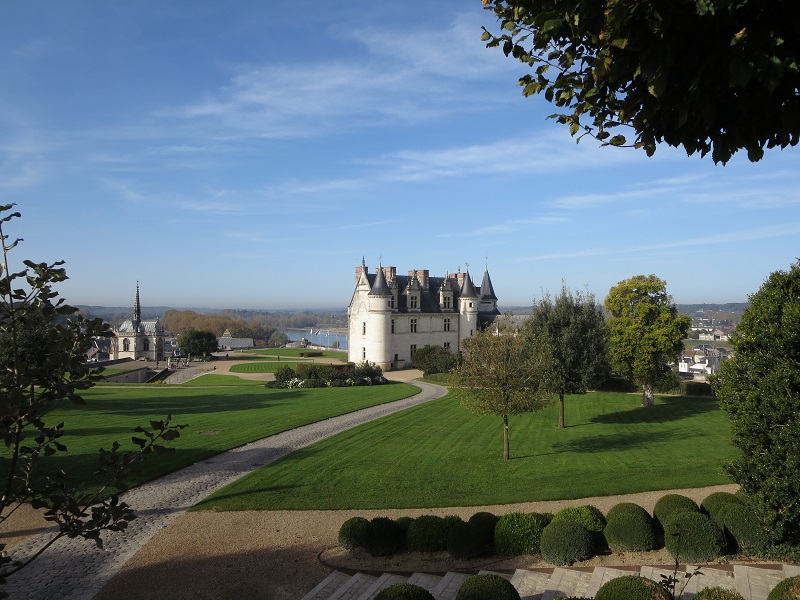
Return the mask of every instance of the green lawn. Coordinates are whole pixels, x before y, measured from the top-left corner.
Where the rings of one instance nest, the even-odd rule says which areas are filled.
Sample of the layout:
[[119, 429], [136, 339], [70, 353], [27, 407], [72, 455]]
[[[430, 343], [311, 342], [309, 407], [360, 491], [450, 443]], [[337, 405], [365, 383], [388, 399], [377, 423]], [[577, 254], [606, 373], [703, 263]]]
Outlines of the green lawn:
[[502, 433], [500, 416], [475, 417], [460, 407], [455, 394], [361, 426], [299, 451], [232, 484], [199, 505], [203, 509], [230, 510], [257, 509], [346, 509], [464, 506], [585, 497], [729, 483], [720, 465], [734, 456], [727, 419], [714, 399], [686, 397], [658, 397], [655, 408], [639, 408], [639, 395], [594, 393], [567, 399], [567, 429], [558, 430], [555, 404], [539, 413], [510, 417], [512, 461], [502, 462]]
[[[87, 406], [68, 405], [50, 412], [45, 419], [49, 425], [65, 421], [65, 434], [61, 440], [69, 449], [68, 453], [46, 458], [46, 462], [54, 470], [63, 469], [81, 480], [91, 480], [100, 446], [108, 449], [115, 440], [132, 450], [131, 436], [136, 425], [146, 426], [150, 420], [160, 420], [171, 413], [174, 423], [188, 423], [190, 427], [182, 431], [174, 453], [155, 455], [146, 462], [137, 482], [149, 480], [242, 444], [303, 425], [364, 408], [407, 397], [418, 392], [418, 388], [407, 384], [389, 384], [382, 386], [285, 390], [237, 386], [212, 388], [140, 385], [121, 388], [96, 387], [84, 393]], [[0, 453], [0, 471], [8, 451], [3, 449]]]
[[[269, 349], [250, 350], [245, 352], [245, 356], [250, 355], [258, 355], [264, 357], [287, 357], [300, 358], [301, 353], [312, 352], [319, 352], [316, 350], [312, 350], [301, 348], [275, 348]], [[322, 358], [334, 359], [347, 362], [347, 353], [343, 351], [331, 351], [327, 350], [322, 352]]]
[[180, 384], [182, 386], [198, 387], [219, 386], [265, 386], [263, 381], [243, 379], [234, 375], [210, 374], [204, 374], [204, 375]]
[[260, 361], [256, 362], [244, 363], [230, 366], [230, 372], [237, 373], [249, 373], [253, 374], [274, 373], [279, 369], [285, 366], [288, 366], [294, 369], [297, 363], [295, 362], [282, 361], [278, 362], [266, 361]]

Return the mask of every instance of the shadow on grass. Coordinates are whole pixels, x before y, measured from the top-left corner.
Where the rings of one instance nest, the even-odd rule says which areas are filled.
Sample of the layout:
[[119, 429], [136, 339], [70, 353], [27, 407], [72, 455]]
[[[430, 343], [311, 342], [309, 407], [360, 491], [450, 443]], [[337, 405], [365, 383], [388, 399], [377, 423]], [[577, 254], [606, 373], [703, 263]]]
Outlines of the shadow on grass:
[[676, 396], [674, 397], [659, 397], [657, 404], [651, 407], [638, 406], [634, 408], [598, 415], [590, 419], [589, 423], [614, 424], [626, 423], [633, 424], [656, 424], [694, 417], [720, 409], [717, 399], [694, 397]]
[[547, 452], [524, 455], [512, 456], [512, 460], [517, 459], [535, 458], [569, 453], [578, 454], [591, 454], [643, 448], [651, 444], [666, 441], [675, 441], [676, 437], [675, 432], [648, 432], [619, 433], [584, 437], [578, 439], [553, 443], [552, 452]]
[[272, 493], [298, 489], [302, 486], [296, 485], [288, 485], [284, 486], [269, 486], [257, 488], [253, 488], [243, 491], [229, 493], [217, 494], [212, 497], [201, 500], [190, 510], [215, 510], [214, 504], [221, 503], [225, 505], [218, 510], [229, 511], [237, 510], [235, 501], [232, 507], [228, 502], [229, 500], [242, 499], [242, 510], [253, 510], [260, 505], [257, 499], [258, 495], [264, 493]]

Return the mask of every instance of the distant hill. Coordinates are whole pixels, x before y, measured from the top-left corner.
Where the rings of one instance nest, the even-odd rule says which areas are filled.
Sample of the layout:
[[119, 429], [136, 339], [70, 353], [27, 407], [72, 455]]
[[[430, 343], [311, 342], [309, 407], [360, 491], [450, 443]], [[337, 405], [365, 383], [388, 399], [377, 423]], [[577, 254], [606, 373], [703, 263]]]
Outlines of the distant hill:
[[690, 315], [699, 312], [725, 312], [741, 314], [750, 303], [731, 303], [717, 304], [713, 303], [693, 304], [677, 304], [676, 306], [681, 313]]

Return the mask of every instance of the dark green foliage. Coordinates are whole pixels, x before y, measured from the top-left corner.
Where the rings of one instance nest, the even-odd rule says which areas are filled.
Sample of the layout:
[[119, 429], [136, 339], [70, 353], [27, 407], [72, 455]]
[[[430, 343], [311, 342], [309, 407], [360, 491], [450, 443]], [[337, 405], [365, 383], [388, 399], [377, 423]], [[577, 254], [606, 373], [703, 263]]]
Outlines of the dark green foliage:
[[447, 542], [450, 525], [446, 519], [438, 516], [430, 515], [423, 515], [416, 518], [410, 525], [406, 533], [406, 542], [408, 550], [413, 551], [430, 552], [434, 552], [447, 549]]
[[562, 521], [568, 521], [576, 523], [582, 526], [591, 533], [596, 544], [600, 544], [602, 541], [606, 520], [601, 511], [595, 507], [590, 505], [585, 505], [576, 507], [566, 507], [555, 514], [552, 520], [555, 522]]
[[492, 574], [480, 574], [471, 576], [466, 579], [457, 593], [456, 600], [520, 600], [520, 595], [514, 586], [506, 579], [498, 575]]
[[759, 552], [765, 549], [772, 541], [770, 533], [759, 519], [754, 509], [744, 504], [726, 504], [718, 509], [715, 519], [730, 537], [736, 547], [743, 552]]
[[376, 517], [371, 520], [362, 541], [362, 546], [371, 556], [384, 556], [392, 554], [398, 551], [403, 545], [403, 530], [396, 522], [387, 517]]
[[685, 509], [680, 509], [672, 512], [666, 521], [664, 528], [664, 537], [666, 549], [676, 560], [686, 562], [705, 562], [713, 560], [723, 554], [726, 548], [724, 532], [711, 518], [702, 513]]
[[482, 532], [479, 526], [471, 522], [460, 522], [453, 525], [450, 529], [447, 538], [447, 550], [452, 557], [458, 559], [469, 559], [477, 557], [481, 555], [485, 552], [486, 546]]
[[671, 594], [655, 582], [649, 579], [633, 575], [628, 575], [612, 579], [601, 586], [595, 596], [594, 600], [674, 600]]
[[774, 588], [767, 597], [767, 600], [796, 600], [800, 595], [800, 576], [795, 576], [783, 580]]
[[276, 383], [283, 385], [287, 383], [292, 378], [296, 377], [295, 371], [290, 365], [285, 365], [280, 367], [276, 370], [274, 375]]
[[779, 540], [800, 542], [800, 445], [797, 441], [800, 437], [800, 262], [792, 265], [789, 271], [773, 272], [758, 292], [750, 297], [750, 306], [746, 309], [730, 343], [736, 352], [734, 359], [725, 361], [712, 382], [722, 408], [729, 414], [734, 445], [740, 450], [740, 457], [727, 467], [729, 474], [751, 498], [765, 523]]
[[669, 519], [670, 514], [676, 510], [693, 510], [699, 513], [700, 509], [694, 500], [685, 496], [677, 494], [667, 494], [657, 501], [653, 511], [653, 515], [660, 528], [663, 529], [665, 522]]
[[707, 587], [698, 592], [693, 598], [693, 600], [746, 600], [743, 596], [736, 591], [728, 588], [718, 587]]
[[425, 345], [414, 353], [412, 360], [413, 367], [422, 370], [425, 376], [437, 373], [445, 373], [451, 370], [455, 365], [455, 356], [447, 349], [438, 345]]
[[381, 591], [375, 596], [374, 600], [435, 600], [435, 597], [425, 588], [404, 582], [394, 584]]
[[540, 541], [542, 532], [552, 519], [539, 513], [509, 513], [501, 517], [496, 524], [494, 537], [496, 551], [502, 555], [513, 556], [540, 553]]
[[604, 535], [610, 549], [617, 552], [634, 551], [648, 551], [654, 549], [656, 544], [656, 535], [654, 521], [647, 511], [641, 506], [631, 503], [622, 503], [613, 507], [608, 513]]
[[218, 350], [218, 344], [216, 335], [210, 331], [199, 331], [190, 327], [184, 330], [177, 338], [177, 343], [182, 353], [189, 356], [196, 357], [207, 356]]
[[592, 533], [577, 522], [569, 521], [558, 521], [554, 520], [544, 528], [540, 542], [541, 556], [547, 561], [556, 565], [569, 565], [575, 562], [586, 560], [592, 556], [595, 543]]
[[338, 536], [338, 544], [345, 548], [352, 549], [362, 546], [366, 533], [370, 526], [369, 521], [362, 517], [354, 517], [345, 521], [340, 528]]
[[321, 351], [305, 351], [299, 353], [299, 356], [304, 358], [319, 357], [323, 356], [323, 352]]
[[717, 512], [724, 506], [728, 504], [743, 504], [743, 501], [739, 497], [732, 493], [726, 492], [716, 492], [711, 494], [702, 501], [700, 506], [711, 518], [718, 522]]
[[472, 515], [469, 520], [470, 523], [474, 524], [479, 528], [480, 538], [485, 547], [494, 543], [494, 534], [496, 525], [499, 519], [499, 517], [489, 512], [482, 511]]
[[682, 393], [689, 396], [714, 396], [714, 392], [712, 387], [709, 383], [696, 381], [688, 381], [684, 382], [681, 382]]

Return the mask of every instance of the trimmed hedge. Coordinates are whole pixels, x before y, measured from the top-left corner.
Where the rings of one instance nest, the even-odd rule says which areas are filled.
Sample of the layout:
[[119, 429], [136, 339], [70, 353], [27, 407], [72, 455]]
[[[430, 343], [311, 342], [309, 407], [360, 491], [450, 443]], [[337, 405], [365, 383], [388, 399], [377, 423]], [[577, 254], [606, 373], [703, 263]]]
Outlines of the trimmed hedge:
[[406, 536], [407, 547], [410, 551], [433, 552], [447, 549], [447, 542], [450, 525], [445, 518], [433, 515], [423, 515], [413, 520], [407, 529]]
[[759, 552], [766, 548], [772, 541], [772, 537], [760, 521], [757, 515], [753, 509], [743, 504], [728, 504], [718, 508], [716, 521], [722, 527], [739, 550], [746, 552]]
[[494, 542], [494, 534], [496, 525], [499, 519], [499, 517], [490, 512], [482, 511], [472, 515], [469, 519], [469, 523], [475, 524], [478, 528], [480, 532], [480, 539], [485, 546], [491, 546]]
[[606, 515], [606, 520], [609, 521], [620, 517], [635, 516], [653, 521], [650, 513], [644, 508], [638, 504], [627, 502], [615, 504]]
[[551, 523], [546, 526], [541, 534], [540, 547], [542, 557], [547, 561], [556, 565], [569, 565], [575, 562], [586, 560], [592, 556], [596, 538], [583, 525], [572, 521], [558, 521], [554, 519]]
[[746, 600], [743, 596], [736, 591], [729, 588], [719, 587], [708, 587], [703, 589], [694, 596], [692, 600]]
[[459, 522], [452, 526], [449, 531], [447, 538], [447, 548], [448, 552], [453, 558], [460, 559], [471, 559], [482, 555], [486, 548], [483, 535], [478, 525], [471, 522]]
[[696, 512], [701, 510], [695, 501], [685, 496], [677, 494], [667, 494], [659, 499], [655, 505], [653, 513], [654, 519], [662, 530], [671, 513], [677, 510], [692, 510]]
[[608, 522], [604, 531], [604, 535], [610, 549], [616, 552], [636, 552], [653, 550], [656, 546], [656, 533], [653, 520], [644, 508], [637, 505], [630, 505], [637, 508], [622, 509], [609, 512]]
[[593, 506], [589, 505], [574, 507], [567, 507], [557, 512], [552, 519], [554, 522], [567, 521], [579, 524], [584, 528], [591, 533], [597, 545], [602, 544], [603, 537], [603, 533], [606, 523], [606, 519], [600, 510]]
[[435, 600], [435, 597], [426, 589], [420, 586], [415, 585], [403, 582], [394, 584], [382, 590], [375, 596], [374, 600]]
[[371, 556], [384, 556], [392, 554], [401, 549], [403, 545], [403, 529], [394, 521], [387, 517], [376, 517], [371, 520], [362, 541], [362, 546]]
[[345, 521], [340, 528], [338, 536], [338, 544], [345, 548], [352, 549], [362, 546], [368, 530], [370, 526], [370, 522], [366, 518], [360, 517], [354, 517]]
[[715, 559], [724, 553], [726, 546], [724, 532], [711, 518], [702, 513], [684, 509], [671, 512], [664, 526], [665, 546], [668, 552], [677, 560], [688, 562], [707, 562]]
[[516, 589], [508, 580], [498, 575], [492, 574], [480, 574], [471, 576], [466, 579], [457, 593], [456, 600], [520, 600], [519, 592]]
[[773, 589], [767, 597], [767, 600], [796, 600], [800, 595], [800, 576], [795, 576], [783, 580]]
[[544, 529], [550, 522], [550, 516], [538, 513], [510, 513], [501, 517], [496, 524], [494, 536], [496, 550], [500, 554], [510, 556], [539, 553], [541, 536]]
[[743, 505], [744, 503], [739, 497], [732, 493], [726, 492], [716, 492], [711, 494], [702, 501], [700, 506], [711, 518], [718, 522], [717, 512], [725, 505], [732, 504]]
[[612, 579], [601, 586], [593, 600], [674, 600], [671, 594], [652, 580], [634, 575], [629, 576], [623, 576]]

